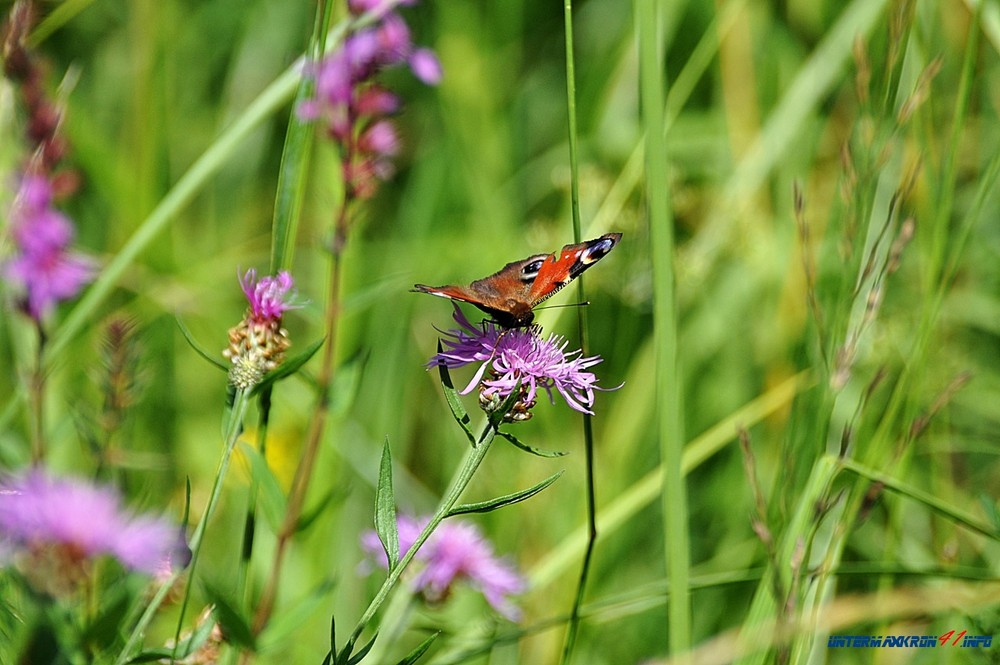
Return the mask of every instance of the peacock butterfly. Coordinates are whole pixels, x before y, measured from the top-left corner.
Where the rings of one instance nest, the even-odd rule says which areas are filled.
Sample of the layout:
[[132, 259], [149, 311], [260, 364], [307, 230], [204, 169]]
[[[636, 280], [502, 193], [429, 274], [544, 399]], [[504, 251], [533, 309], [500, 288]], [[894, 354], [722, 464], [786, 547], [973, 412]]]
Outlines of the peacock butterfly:
[[467, 286], [447, 285], [433, 287], [417, 283], [412, 290], [470, 303], [491, 316], [495, 322], [506, 328], [520, 328], [530, 326], [534, 317], [533, 308], [553, 295], [610, 252], [621, 238], [622, 233], [608, 233], [598, 238], [564, 246], [558, 254], [539, 254], [508, 264], [493, 275], [474, 281]]

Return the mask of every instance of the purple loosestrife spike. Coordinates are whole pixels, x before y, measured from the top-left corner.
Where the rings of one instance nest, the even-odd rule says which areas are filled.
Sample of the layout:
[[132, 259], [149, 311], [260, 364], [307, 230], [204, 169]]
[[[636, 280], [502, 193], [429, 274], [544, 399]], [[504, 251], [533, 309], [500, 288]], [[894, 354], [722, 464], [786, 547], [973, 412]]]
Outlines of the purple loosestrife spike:
[[163, 520], [130, 514], [122, 507], [119, 495], [113, 488], [94, 486], [79, 480], [52, 478], [37, 468], [19, 477], [9, 477], [0, 481], [0, 550], [3, 554], [3, 563], [14, 563], [38, 590], [55, 595], [73, 592], [88, 575], [96, 557], [112, 556], [127, 568], [149, 574], [161, 573], [171, 566], [186, 565], [189, 554], [180, 529]]
[[69, 250], [75, 231], [69, 219], [52, 205], [53, 191], [51, 182], [39, 174], [26, 174], [21, 179], [20, 188], [11, 212], [11, 234], [15, 248], [12, 257], [3, 265], [3, 276], [23, 292], [23, 305], [26, 312], [38, 322], [48, 315], [57, 303], [74, 297], [93, 277], [95, 266], [92, 259]]
[[427, 364], [428, 368], [444, 365], [450, 369], [481, 362], [480, 367], [461, 394], [468, 394], [479, 384], [481, 406], [487, 411], [496, 410], [513, 391], [520, 380], [520, 398], [505, 421], [530, 420], [539, 390], [545, 391], [553, 403], [556, 391], [575, 411], [591, 414], [596, 390], [604, 390], [596, 385], [598, 377], [587, 369], [603, 362], [599, 356], [583, 357], [580, 350], [565, 352], [568, 342], [560, 336], [552, 335], [543, 340], [537, 327], [504, 329], [489, 321], [478, 327], [470, 322], [456, 305], [454, 317], [460, 328], [445, 332], [444, 351], [433, 356]]
[[[526, 591], [527, 583], [511, 564], [495, 555], [492, 546], [473, 523], [452, 520], [443, 522], [424, 544], [414, 558], [424, 565], [413, 583], [428, 602], [438, 603], [447, 599], [456, 581], [465, 581], [481, 592], [495, 610], [510, 620], [516, 620], [521, 613], [508, 597]], [[412, 547], [428, 520], [399, 516], [397, 522], [401, 556]], [[382, 568], [386, 567], [386, 555], [376, 533], [372, 531], [362, 534], [362, 547]]]
[[281, 327], [283, 313], [302, 306], [294, 303], [293, 280], [289, 273], [284, 271], [273, 277], [263, 277], [258, 280], [256, 270], [250, 269], [238, 280], [250, 305], [241, 323], [229, 331], [229, 345], [222, 354], [232, 362], [229, 374], [230, 383], [243, 390], [248, 390], [259, 383], [267, 372], [274, 370], [283, 362], [285, 352], [290, 345], [287, 331]]
[[428, 85], [438, 84], [442, 76], [441, 65], [432, 51], [425, 48], [414, 48], [410, 31], [402, 17], [394, 11], [397, 6], [416, 3], [396, 0], [350, 0], [349, 7], [353, 15], [369, 14], [375, 17], [374, 23], [350, 33], [339, 48], [318, 62], [306, 67], [306, 74], [316, 81], [315, 98], [306, 100], [296, 109], [300, 120], [319, 120], [325, 123], [329, 135], [340, 147], [343, 158], [343, 175], [351, 198], [363, 200], [372, 197], [377, 190], [379, 181], [387, 180], [395, 171], [391, 160], [399, 153], [399, 142], [396, 131], [388, 117], [400, 109], [400, 99], [376, 83], [375, 78], [383, 69], [406, 63], [417, 78]]

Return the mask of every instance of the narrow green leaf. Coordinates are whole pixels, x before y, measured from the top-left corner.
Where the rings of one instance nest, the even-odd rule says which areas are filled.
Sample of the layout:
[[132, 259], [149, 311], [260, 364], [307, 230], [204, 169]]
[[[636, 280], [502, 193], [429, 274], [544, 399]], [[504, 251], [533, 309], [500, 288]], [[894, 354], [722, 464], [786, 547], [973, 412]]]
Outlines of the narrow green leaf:
[[101, 606], [98, 613], [85, 627], [82, 633], [82, 640], [101, 649], [109, 648], [118, 636], [120, 631], [120, 627], [125, 619], [130, 603], [128, 594], [124, 593], [124, 589], [120, 586], [109, 589], [101, 600]]
[[341, 418], [350, 412], [358, 392], [361, 377], [368, 357], [368, 353], [356, 353], [337, 367], [330, 393], [330, 402], [329, 411], [331, 419], [337, 419]]
[[331, 488], [326, 493], [316, 504], [315, 506], [304, 512], [296, 524], [295, 531], [298, 533], [307, 530], [312, 524], [323, 512], [328, 506], [347, 497], [348, 492], [340, 488]]
[[253, 387], [252, 395], [258, 394], [260, 391], [281, 379], [290, 376], [300, 369], [322, 346], [325, 341], [325, 337], [314, 342], [300, 353], [287, 359], [278, 367], [272, 371], [265, 374], [260, 383]]
[[386, 438], [381, 458], [378, 481], [376, 492], [375, 525], [376, 530], [387, 556], [389, 570], [394, 569], [399, 559], [399, 543], [395, 504], [392, 480], [392, 465], [390, 448], [388, 438]]
[[924, 505], [928, 508], [970, 529], [995, 540], [1000, 540], [1000, 527], [986, 523], [970, 513], [959, 508], [922, 489], [897, 479], [889, 475], [865, 466], [851, 459], [843, 459], [838, 461], [842, 467], [872, 481], [882, 483], [888, 489], [908, 497]]
[[206, 620], [196, 627], [190, 636], [181, 640], [178, 645], [176, 651], [172, 648], [161, 647], [144, 651], [127, 661], [129, 665], [141, 663], [158, 662], [175, 658], [179, 660], [188, 657], [203, 645], [208, 640], [215, 625], [215, 620]]
[[236, 646], [251, 650], [256, 651], [255, 639], [249, 622], [221, 592], [210, 585], [206, 585], [206, 596], [214, 606], [213, 614], [230, 643]]
[[330, 665], [337, 652], [336, 641], [336, 622], [335, 615], [331, 614], [330, 625], [330, 651], [327, 656], [323, 661], [324, 665]]
[[185, 500], [182, 518], [180, 523], [185, 524], [189, 523], [191, 502], [191, 485], [190, 476], [185, 476]]
[[[336, 585], [333, 580], [325, 580], [285, 610], [275, 615], [258, 639], [258, 648], [261, 653], [281, 647], [296, 631], [300, 630], [303, 624], [314, 616], [328, 602], [330, 594]], [[335, 641], [335, 626], [331, 616], [331, 646]]]
[[176, 323], [191, 348], [197, 353], [210, 363], [214, 365], [223, 371], [228, 372], [229, 368], [226, 364], [204, 349], [194, 338], [192, 334], [184, 324], [179, 317], [175, 317]]
[[240, 440], [239, 444], [240, 448], [251, 464], [251, 470], [260, 490], [259, 497], [261, 508], [268, 525], [275, 533], [279, 530], [287, 508], [287, 502], [284, 494], [276, 477], [259, 451], [245, 442]]
[[368, 643], [352, 657], [348, 660], [347, 665], [356, 665], [367, 655], [374, 645], [378, 635], [377, 631]]
[[1000, 532], [1000, 511], [998, 511], [998, 506], [993, 497], [986, 493], [981, 493], [978, 497], [984, 512], [994, 527]]
[[498, 432], [498, 434], [516, 447], [524, 451], [537, 456], [545, 458], [556, 458], [565, 456], [569, 453], [561, 451], [549, 451], [531, 446], [522, 442], [512, 435], [506, 432]]
[[[458, 392], [455, 388], [451, 378], [450, 373], [446, 365], [439, 363], [438, 368], [444, 396], [453, 416], [465, 433], [471, 444], [475, 445], [476, 438], [471, 429], [471, 420], [462, 403]], [[440, 339], [437, 345], [438, 354], [442, 353], [443, 349]]]
[[306, 176], [308, 169], [315, 132], [312, 123], [302, 122], [296, 117], [296, 110], [302, 101], [311, 96], [315, 81], [309, 77], [302, 77], [292, 107], [279, 167], [272, 231], [271, 258], [271, 273], [276, 274], [279, 270], [286, 269], [291, 265], [294, 240], [308, 180]]
[[399, 661], [397, 665], [412, 665], [416, 663], [423, 654], [427, 651], [434, 641], [438, 638], [441, 633], [440, 631], [436, 631], [422, 642], [404, 658]]
[[562, 475], [564, 471], [559, 471], [541, 482], [530, 488], [510, 494], [481, 502], [469, 504], [462, 504], [454, 507], [448, 513], [448, 517], [464, 514], [489, 512], [505, 506], [523, 501], [539, 493], [553, 483]]

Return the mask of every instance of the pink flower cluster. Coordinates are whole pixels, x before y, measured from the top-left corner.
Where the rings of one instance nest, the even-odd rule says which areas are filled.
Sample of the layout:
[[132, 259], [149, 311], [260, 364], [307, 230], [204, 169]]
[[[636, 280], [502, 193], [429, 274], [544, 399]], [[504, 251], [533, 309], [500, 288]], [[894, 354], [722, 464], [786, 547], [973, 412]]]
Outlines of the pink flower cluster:
[[40, 322], [58, 302], [74, 297], [84, 285], [92, 279], [95, 267], [92, 259], [68, 250], [75, 234], [74, 227], [68, 218], [53, 206], [53, 188], [51, 182], [42, 175], [28, 174], [23, 177], [10, 217], [14, 251], [13, 255], [3, 267], [3, 275], [21, 292], [25, 311]]
[[370, 198], [376, 190], [378, 181], [388, 179], [393, 173], [393, 159], [399, 151], [399, 140], [395, 127], [389, 117], [400, 109], [402, 103], [395, 94], [374, 81], [376, 75], [385, 68], [406, 63], [419, 80], [431, 85], [438, 83], [442, 75], [441, 67], [432, 50], [414, 47], [409, 29], [400, 15], [393, 11], [396, 6], [415, 4], [415, 0], [351, 0], [348, 7], [354, 16], [370, 15], [376, 17], [374, 24], [357, 30], [348, 35], [340, 47], [319, 62], [312, 65], [308, 72], [316, 81], [315, 98], [307, 100], [296, 111], [303, 120], [323, 120], [330, 135], [342, 148], [344, 177], [352, 197], [359, 199]]
[[95, 486], [76, 479], [52, 477], [37, 469], [20, 476], [0, 481], [0, 560], [36, 556], [46, 549], [55, 548], [76, 558], [91, 559], [106, 555], [114, 557], [128, 568], [150, 574], [163, 572], [173, 565], [186, 565], [188, 553], [179, 528], [160, 519], [133, 515], [122, 508], [119, 494], [113, 488]]
[[[492, 546], [474, 524], [458, 521], [444, 521], [417, 553], [415, 559], [425, 565], [414, 581], [415, 586], [429, 602], [441, 602], [447, 598], [456, 582], [465, 581], [481, 592], [492, 607], [508, 619], [516, 620], [520, 610], [510, 601], [509, 596], [524, 592], [527, 587], [526, 581], [510, 564], [494, 554]], [[397, 521], [400, 551], [405, 554], [413, 545], [429, 520], [400, 516]], [[386, 556], [376, 533], [372, 530], [362, 535], [362, 545], [368, 554], [376, 559], [382, 567], [386, 567]]]

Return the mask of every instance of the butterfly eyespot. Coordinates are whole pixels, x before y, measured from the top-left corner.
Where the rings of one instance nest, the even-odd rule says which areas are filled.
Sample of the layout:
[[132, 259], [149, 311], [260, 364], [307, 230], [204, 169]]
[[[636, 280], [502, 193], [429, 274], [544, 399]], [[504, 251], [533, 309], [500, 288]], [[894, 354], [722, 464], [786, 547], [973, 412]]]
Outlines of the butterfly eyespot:
[[538, 259], [540, 260], [533, 261], [524, 266], [521, 271], [521, 280], [525, 282], [532, 282], [536, 278], [541, 267], [545, 259]]
[[579, 261], [584, 264], [589, 264], [597, 261], [611, 251], [615, 243], [611, 240], [605, 239], [586, 249], [581, 255]]

